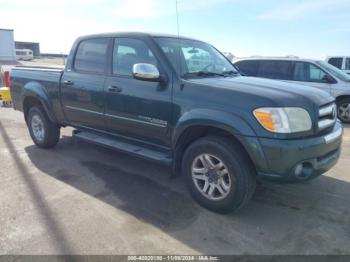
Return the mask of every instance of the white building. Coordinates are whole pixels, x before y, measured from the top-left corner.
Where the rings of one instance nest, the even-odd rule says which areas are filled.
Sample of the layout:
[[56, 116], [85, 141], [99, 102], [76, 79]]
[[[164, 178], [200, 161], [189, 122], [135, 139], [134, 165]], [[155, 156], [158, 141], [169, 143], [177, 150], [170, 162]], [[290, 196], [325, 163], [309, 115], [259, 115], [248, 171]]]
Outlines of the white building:
[[15, 46], [14, 38], [14, 34], [13, 30], [9, 29], [1, 29], [0, 27], [0, 61], [16, 61]]

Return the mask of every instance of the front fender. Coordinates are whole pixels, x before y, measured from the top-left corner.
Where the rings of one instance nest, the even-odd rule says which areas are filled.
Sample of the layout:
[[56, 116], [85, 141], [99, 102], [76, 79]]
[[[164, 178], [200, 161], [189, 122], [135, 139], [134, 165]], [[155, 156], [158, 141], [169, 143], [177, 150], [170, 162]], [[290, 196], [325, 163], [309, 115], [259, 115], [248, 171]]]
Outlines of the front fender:
[[256, 136], [254, 131], [247, 122], [238, 116], [231, 113], [226, 112], [218, 110], [204, 109], [194, 109], [183, 114], [177, 123], [174, 131], [172, 141], [173, 145], [176, 145], [177, 142], [182, 133], [188, 128], [192, 126], [207, 126], [219, 128], [224, 130], [234, 135], [245, 136]]
[[36, 99], [39, 100], [43, 107], [47, 115], [52, 122], [57, 122], [57, 120], [53, 112], [53, 107], [50, 99], [45, 87], [41, 84], [35, 81], [33, 81], [26, 84], [25, 84], [22, 90], [22, 96], [21, 94], [22, 100], [22, 104], [23, 104], [26, 98], [31, 97]]
[[[202, 109], [195, 109], [183, 114], [179, 120], [174, 130], [172, 141], [174, 148], [177, 148], [177, 144], [179, 139], [185, 130], [188, 128], [196, 126], [205, 126], [218, 128], [226, 131], [233, 135], [242, 145], [245, 149], [253, 162], [258, 171], [267, 169], [267, 164], [265, 156], [258, 137], [252, 127], [242, 118], [234, 114], [218, 110]], [[177, 173], [177, 168], [175, 165], [174, 169], [174, 173]]]
[[350, 96], [350, 92], [348, 87], [346, 88], [335, 88], [331, 89], [331, 94], [334, 98], [338, 99], [337, 98], [345, 96]]

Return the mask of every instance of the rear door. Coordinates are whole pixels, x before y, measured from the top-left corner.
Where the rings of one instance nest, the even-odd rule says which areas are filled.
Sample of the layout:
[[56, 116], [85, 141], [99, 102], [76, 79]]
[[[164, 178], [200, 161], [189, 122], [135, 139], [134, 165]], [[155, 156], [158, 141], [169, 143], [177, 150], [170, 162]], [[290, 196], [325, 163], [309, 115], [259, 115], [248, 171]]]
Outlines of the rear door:
[[154, 52], [148, 43], [144, 39], [120, 37], [114, 40], [111, 71], [105, 85], [106, 97], [106, 120], [108, 131], [120, 135], [160, 145], [168, 146], [170, 143], [170, 126], [172, 113], [171, 92], [172, 85], [171, 81], [164, 83], [138, 80], [133, 77], [132, 69], [134, 64], [141, 63], [147, 63], [155, 65], [161, 74], [165, 74]]
[[259, 68], [257, 76], [264, 78], [274, 79], [281, 80], [292, 80], [292, 62], [288, 60], [261, 60], [259, 66]]
[[73, 62], [72, 69], [64, 72], [61, 82], [61, 94], [63, 107], [67, 118], [73, 125], [86, 127], [100, 130], [105, 129], [104, 111], [105, 107], [104, 92], [104, 86], [106, 78], [107, 62], [107, 55], [110, 42], [110, 38], [98, 38], [83, 40], [79, 43]]

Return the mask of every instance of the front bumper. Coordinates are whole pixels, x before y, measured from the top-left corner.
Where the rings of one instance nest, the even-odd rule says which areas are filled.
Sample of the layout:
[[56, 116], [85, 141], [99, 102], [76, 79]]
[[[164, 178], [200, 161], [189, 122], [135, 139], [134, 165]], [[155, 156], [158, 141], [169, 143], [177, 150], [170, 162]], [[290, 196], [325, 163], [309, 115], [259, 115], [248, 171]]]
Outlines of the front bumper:
[[301, 139], [286, 140], [282, 140], [262, 138], [259, 139], [265, 159], [266, 163], [264, 170], [258, 170], [260, 177], [289, 182], [295, 182], [307, 180], [323, 174], [336, 164], [340, 155], [343, 129], [341, 123], [337, 122], [332, 130], [329, 134], [317, 137]]

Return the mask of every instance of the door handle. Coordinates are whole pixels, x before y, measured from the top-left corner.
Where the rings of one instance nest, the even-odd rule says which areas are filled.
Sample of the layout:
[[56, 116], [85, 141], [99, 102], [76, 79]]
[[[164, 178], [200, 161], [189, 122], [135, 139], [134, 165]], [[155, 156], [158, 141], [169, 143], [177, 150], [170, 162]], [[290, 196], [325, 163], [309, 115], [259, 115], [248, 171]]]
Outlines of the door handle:
[[108, 86], [108, 88], [107, 88], [109, 92], [115, 92], [119, 93], [122, 92], [122, 88], [117, 86]]
[[70, 86], [74, 85], [74, 82], [69, 80], [65, 80], [63, 83], [68, 86]]

